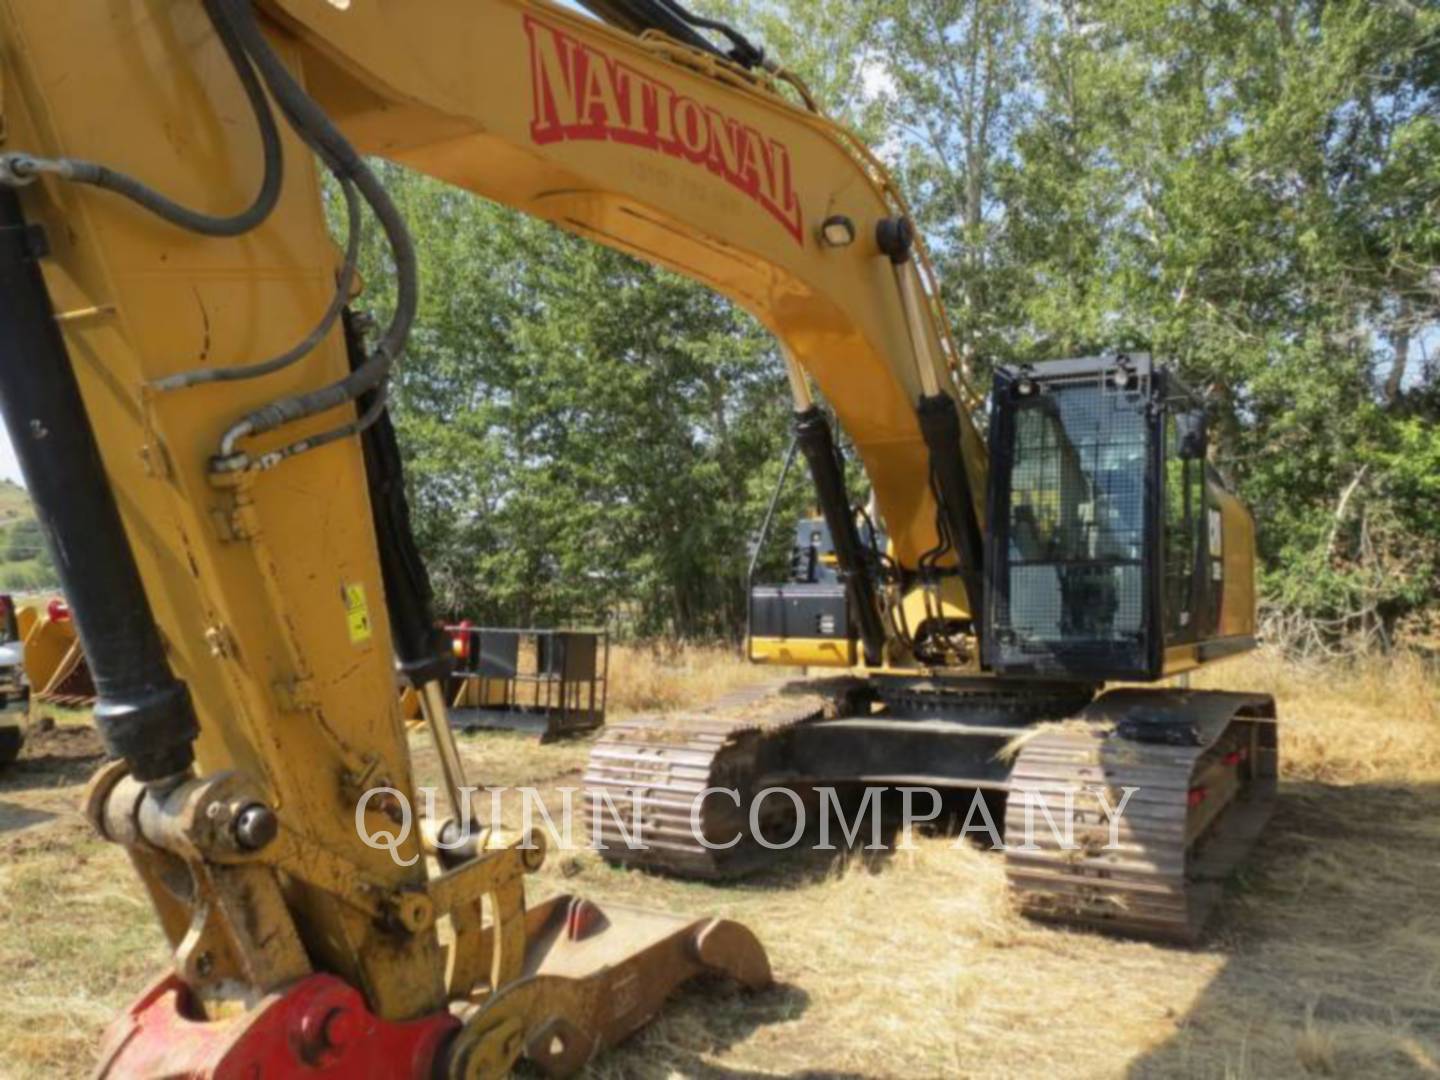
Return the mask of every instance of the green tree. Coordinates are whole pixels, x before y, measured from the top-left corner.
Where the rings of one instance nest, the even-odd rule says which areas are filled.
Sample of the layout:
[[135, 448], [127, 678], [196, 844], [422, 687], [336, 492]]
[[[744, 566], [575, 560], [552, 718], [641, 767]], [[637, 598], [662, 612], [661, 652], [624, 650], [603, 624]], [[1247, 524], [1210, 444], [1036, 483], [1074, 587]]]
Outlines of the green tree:
[[[761, 515], [787, 434], [788, 394], [772, 340], [750, 319], [708, 289], [392, 167], [386, 177], [422, 251], [422, 311], [392, 393], [397, 427], [407, 458], [417, 534], [447, 613], [512, 624], [582, 622], [620, 614], [639, 632], [692, 636], [736, 633], [743, 621], [747, 541]], [[379, 245], [366, 253], [364, 276], [371, 284], [386, 280]], [[384, 290], [365, 302], [385, 306]], [[804, 495], [793, 490], [787, 514]]]
[[48, 557], [42, 531], [38, 521], [32, 518], [19, 521], [5, 533], [4, 558], [5, 562], [24, 562]]
[[[1440, 11], [1403, 0], [1249, 3], [1238, 0], [1061, 0], [1041, 6], [1002, 0], [712, 0], [696, 5], [749, 31], [896, 168], [934, 252], [957, 336], [972, 366], [1143, 347], [1177, 364], [1210, 404], [1217, 465], [1234, 476], [1258, 515], [1267, 603], [1332, 634], [1358, 629], [1383, 638], [1440, 613], [1440, 523], [1435, 520], [1440, 309]], [[420, 536], [448, 608], [502, 621], [569, 621], [622, 610], [645, 632], [701, 633], [738, 628], [748, 533], [761, 514], [785, 438], [785, 388], [767, 335], [715, 296], [667, 274], [393, 169], [388, 172], [423, 252], [424, 308], [393, 399], [411, 470]], [[385, 306], [386, 262], [373, 236], [364, 263], [373, 305]], [[780, 516], [784, 528], [807, 496], [797, 481]]]
[[1438, 602], [1435, 534], [1414, 514], [1412, 460], [1424, 457], [1436, 415], [1435, 371], [1415, 363], [1418, 338], [1440, 321], [1435, 225], [1440, 197], [1435, 144], [1440, 13], [1398, 3], [1203, 4], [1110, 0], [1062, 4], [1042, 21], [1033, 64], [1041, 97], [1006, 188], [1016, 264], [1031, 268], [1017, 353], [1030, 356], [1107, 347], [1145, 347], [1176, 360], [1195, 383], [1210, 390], [1222, 463], [1236, 474], [1260, 521], [1267, 596], [1274, 604], [1333, 625], [1388, 634], [1397, 622]]

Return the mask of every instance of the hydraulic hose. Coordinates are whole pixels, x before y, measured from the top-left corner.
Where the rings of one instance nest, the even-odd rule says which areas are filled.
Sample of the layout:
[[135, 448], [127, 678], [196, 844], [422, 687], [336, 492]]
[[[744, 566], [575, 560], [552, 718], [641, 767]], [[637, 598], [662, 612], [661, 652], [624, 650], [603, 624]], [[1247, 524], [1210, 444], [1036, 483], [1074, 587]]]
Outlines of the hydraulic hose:
[[[402, 674], [417, 689], [428, 683], [441, 681], [449, 674], [454, 660], [434, 617], [434, 597], [430, 579], [413, 532], [410, 507], [405, 488], [403, 462], [393, 423], [388, 415], [379, 417], [361, 439], [371, 506], [394, 649]], [[357, 320], [348, 313], [344, 316], [345, 339], [350, 362], [357, 366], [364, 361], [365, 351]], [[375, 404], [367, 399], [379, 393], [359, 399], [368, 412]]]
[[[293, 349], [261, 363], [183, 372], [157, 381], [153, 386], [163, 392], [206, 383], [254, 378], [281, 370], [311, 353], [332, 329], [348, 299], [358, 260], [362, 229], [359, 199], [363, 198], [381, 223], [395, 259], [398, 297], [395, 312], [376, 349], [346, 377], [320, 389], [278, 399], [246, 415], [226, 432], [212, 467], [218, 471], [272, 467], [287, 458], [366, 430], [384, 413], [385, 382], [408, 337], [418, 306], [418, 269], [413, 245], [402, 217], [378, 178], [273, 52], [257, 26], [249, 0], [201, 0], [256, 116], [264, 149], [264, 179], [253, 205], [239, 215], [223, 218], [192, 211], [128, 175], [102, 165], [74, 158], [46, 159], [24, 154], [0, 155], [0, 185], [21, 186], [46, 173], [116, 192], [181, 228], [208, 236], [235, 237], [257, 228], [275, 208], [283, 183], [283, 155], [278, 131], [265, 90], [266, 86], [290, 125], [334, 174], [346, 199], [349, 233], [345, 259], [333, 298], [316, 326]], [[258, 463], [236, 448], [239, 440], [349, 403], [378, 388], [373, 400], [355, 420], [264, 455]]]
[[955, 548], [960, 576], [965, 588], [970, 606], [973, 624], [977, 631], [982, 624], [984, 534], [976, 511], [973, 493], [963, 456], [963, 445], [958, 406], [947, 393], [921, 397], [916, 411], [929, 455], [933, 482], [945, 533]]
[[242, 86], [257, 121], [263, 147], [263, 182], [250, 207], [235, 216], [217, 217], [187, 208], [137, 179], [107, 166], [77, 158], [48, 159], [20, 153], [0, 155], [0, 182], [16, 187], [33, 181], [41, 174], [53, 174], [73, 182], [99, 187], [129, 199], [167, 221], [189, 231], [213, 237], [235, 237], [250, 232], [266, 220], [277, 203], [283, 183], [283, 156], [278, 129], [265, 94], [235, 32], [219, 11], [225, 0], [203, 0], [204, 7]]
[[287, 459], [348, 437], [362, 434], [385, 415], [388, 399], [388, 384], [382, 382], [379, 387], [370, 392], [374, 398], [355, 420], [337, 426], [322, 433], [299, 440], [276, 451], [269, 452], [252, 461], [249, 467], [258, 470], [267, 470], [275, 467]]
[[720, 56], [720, 50], [691, 26], [663, 0], [578, 0], [581, 4], [604, 21], [639, 36], [649, 30], [657, 30], [685, 45]]
[[[248, 0], [214, 0], [221, 18], [230, 25], [288, 119], [326, 159], [341, 178], [353, 182], [372, 209], [384, 230], [395, 260], [398, 293], [396, 310], [380, 342], [361, 366], [342, 379], [317, 390], [281, 398], [246, 415], [225, 433], [214, 468], [222, 471], [249, 467], [249, 456], [236, 450], [239, 440], [347, 403], [382, 383], [406, 341], [418, 307], [418, 270], [414, 247], [403, 219], [379, 179], [273, 52], [256, 25]], [[293, 445], [307, 450], [321, 444], [317, 438]], [[350, 424], [335, 431], [350, 430]]]
[[694, 14], [681, 5], [680, 0], [661, 0], [661, 2], [691, 26], [719, 33], [731, 43], [732, 50], [728, 58], [746, 68], [763, 66], [765, 59], [764, 50], [756, 46], [735, 28], [727, 23]]

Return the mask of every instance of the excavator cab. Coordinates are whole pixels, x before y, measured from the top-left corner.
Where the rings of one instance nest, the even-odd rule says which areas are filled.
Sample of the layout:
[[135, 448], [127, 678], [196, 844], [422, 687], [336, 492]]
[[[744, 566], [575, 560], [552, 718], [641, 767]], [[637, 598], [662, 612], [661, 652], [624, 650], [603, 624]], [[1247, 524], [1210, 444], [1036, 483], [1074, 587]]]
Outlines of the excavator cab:
[[[998, 368], [991, 397], [986, 531], [983, 551], [982, 616], [978, 623], [981, 672], [1010, 678], [1094, 685], [1107, 681], [1155, 681], [1254, 647], [1254, 531], [1252, 517], [1208, 458], [1209, 439], [1202, 402], [1171, 369], [1140, 353], [1076, 358]], [[861, 664], [863, 598], [862, 586], [886, 578], [893, 589], [924, 581], [925, 573], [900, 571], [883, 556], [889, 540], [842, 496], [827, 515], [802, 518], [792, 548], [790, 580], [781, 585], [752, 583], [750, 593], [748, 654], [757, 663], [854, 668]], [[831, 518], [852, 529], [855, 572], [840, 552]], [[918, 613], [892, 601], [903, 625], [924, 626], [927, 609]], [[922, 654], [920, 634], [911, 633], [916, 661], [946, 667]], [[832, 447], [817, 455], [827, 462], [840, 460]], [[882, 667], [866, 656], [866, 668]]]
[[1246, 512], [1206, 460], [1207, 438], [1202, 404], [1174, 373], [1142, 353], [1074, 359], [1002, 368], [995, 374], [990, 437], [992, 455], [984, 660], [997, 674], [1062, 678], [1151, 681], [1254, 644], [1249, 618], [1225, 620], [1226, 611], [1253, 611], [1253, 527]]

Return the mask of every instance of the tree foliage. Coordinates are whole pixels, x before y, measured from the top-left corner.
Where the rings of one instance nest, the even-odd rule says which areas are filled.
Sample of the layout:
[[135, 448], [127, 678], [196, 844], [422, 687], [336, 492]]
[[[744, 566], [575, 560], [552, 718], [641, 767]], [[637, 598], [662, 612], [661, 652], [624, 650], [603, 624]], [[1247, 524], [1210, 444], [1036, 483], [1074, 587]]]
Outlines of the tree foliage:
[[1440, 10], [1402, 0], [1304, 0], [1261, 4], [1233, 0], [1062, 0], [1038, 6], [1003, 0], [787, 0], [767, 23], [816, 28], [846, 8], [876, 46], [854, 54], [850, 81], [874, 88], [863, 119], [903, 178], [938, 261], [955, 332], [981, 374], [993, 363], [1142, 347], [1174, 362], [1209, 397], [1219, 465], [1235, 477], [1259, 521], [1266, 601], [1276, 611], [1336, 629], [1390, 637], [1399, 626], [1433, 620], [1440, 595], [1440, 545], [1434, 484], [1440, 404], [1440, 23]]
[[[719, 297], [668, 273], [393, 168], [386, 177], [423, 253], [422, 312], [393, 393], [397, 429], [406, 453], [416, 530], [445, 613], [512, 625], [570, 623], [618, 618], [639, 632], [701, 637], [732, 633], [742, 624], [749, 539], [770, 494], [788, 433], [784, 376], [768, 334]], [[367, 252], [367, 281], [385, 280], [379, 247]], [[791, 484], [787, 512], [794, 514], [804, 490]]]
[[53, 587], [59, 582], [54, 563], [39, 522], [32, 516], [23, 516], [0, 529], [0, 591], [20, 592]]
[[[716, 0], [695, 6], [752, 30], [894, 166], [936, 257], [957, 338], [981, 376], [992, 363], [1143, 347], [1175, 362], [1210, 403], [1218, 466], [1235, 477], [1259, 521], [1267, 604], [1318, 625], [1390, 636], [1440, 610], [1440, 216], [1440, 11], [1408, 0], [1054, 0], [1041, 6], [1003, 0]], [[422, 541], [450, 608], [506, 621], [569, 620], [623, 610], [645, 631], [734, 632], [741, 618], [746, 541], [762, 511], [785, 439], [785, 388], [771, 342], [752, 322], [697, 286], [397, 171], [391, 175], [424, 257], [425, 308], [394, 399], [411, 468]], [[371, 283], [385, 279], [378, 250], [366, 258]], [[792, 516], [806, 496], [795, 487], [783, 512]]]

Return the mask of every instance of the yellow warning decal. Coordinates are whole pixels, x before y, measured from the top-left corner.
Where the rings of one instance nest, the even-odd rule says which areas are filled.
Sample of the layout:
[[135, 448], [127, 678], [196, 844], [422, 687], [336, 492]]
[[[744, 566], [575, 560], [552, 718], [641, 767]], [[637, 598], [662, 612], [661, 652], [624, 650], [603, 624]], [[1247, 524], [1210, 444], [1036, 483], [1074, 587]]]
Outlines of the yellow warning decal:
[[349, 637], [352, 644], [357, 645], [370, 641], [372, 630], [366, 595], [363, 583], [344, 584], [343, 589]]

